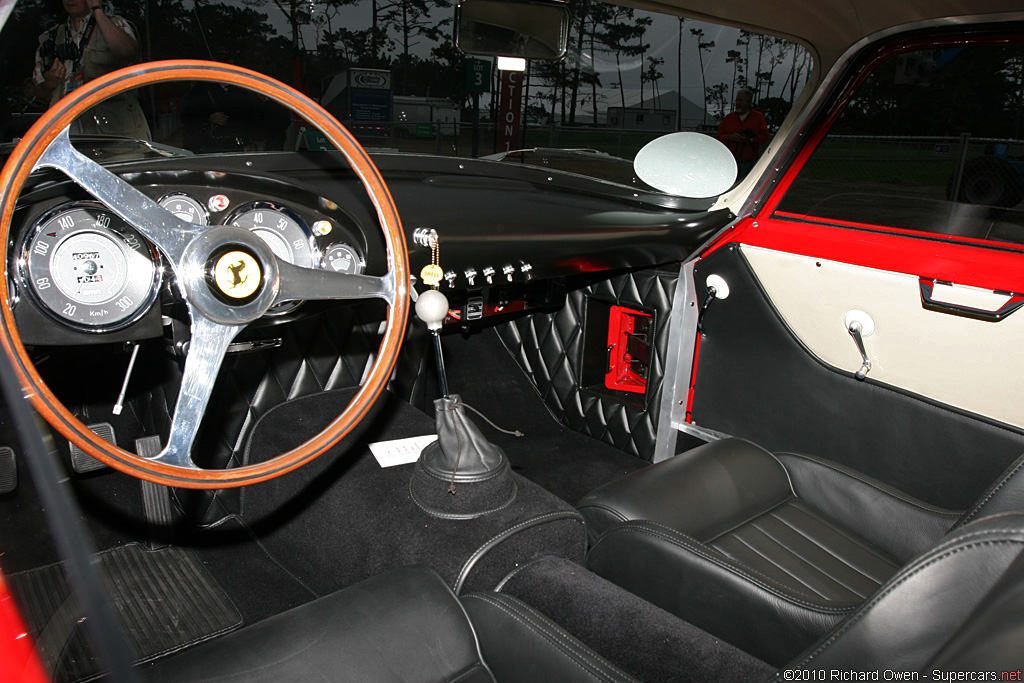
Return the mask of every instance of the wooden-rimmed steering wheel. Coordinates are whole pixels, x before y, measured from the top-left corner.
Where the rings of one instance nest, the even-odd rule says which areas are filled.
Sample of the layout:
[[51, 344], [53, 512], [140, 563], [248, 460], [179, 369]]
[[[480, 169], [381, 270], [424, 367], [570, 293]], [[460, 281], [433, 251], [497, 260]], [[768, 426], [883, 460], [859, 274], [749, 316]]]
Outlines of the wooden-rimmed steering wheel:
[[[394, 201], [374, 164], [354, 137], [326, 111], [300, 93], [262, 74], [230, 65], [198, 61], [150, 62], [116, 71], [84, 84], [49, 109], [21, 140], [0, 173], [0, 242], [5, 269], [12, 267], [9, 253], [11, 223], [17, 198], [32, 170], [51, 167], [62, 172], [152, 242], [173, 270], [191, 317], [191, 340], [166, 447], [153, 458], [140, 457], [102, 439], [71, 414], [45, 384], [30, 359], [14, 324], [9, 277], [0, 278], [0, 299], [3, 303], [0, 343], [18, 373], [27, 396], [46, 421], [82, 450], [115, 469], [151, 482], [189, 488], [222, 488], [242, 486], [274, 478], [308, 463], [331, 448], [365, 416], [388, 382], [402, 344], [408, 313], [409, 264], [403, 230]], [[376, 210], [385, 237], [388, 270], [385, 276], [349, 275], [326, 270], [299, 268], [277, 258], [263, 239], [245, 229], [228, 226], [198, 226], [180, 220], [113, 173], [81, 154], [71, 145], [67, 130], [74, 120], [102, 100], [129, 89], [175, 80], [196, 80], [226, 83], [255, 91], [292, 110], [319, 130], [341, 151], [364, 186]], [[222, 470], [205, 470], [193, 464], [191, 449], [228, 345], [245, 326], [259, 318], [271, 307], [284, 301], [381, 298], [388, 304], [387, 325], [374, 364], [349, 406], [324, 430], [296, 448], [260, 463]], [[248, 269], [245, 291], [234, 291], [239, 267]]]

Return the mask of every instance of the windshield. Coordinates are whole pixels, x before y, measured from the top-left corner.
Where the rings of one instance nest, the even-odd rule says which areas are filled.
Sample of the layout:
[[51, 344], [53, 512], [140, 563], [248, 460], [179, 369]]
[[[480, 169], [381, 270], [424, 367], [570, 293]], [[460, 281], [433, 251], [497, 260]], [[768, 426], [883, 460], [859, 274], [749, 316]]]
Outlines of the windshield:
[[[92, 27], [86, 0], [64, 0], [63, 7], [41, 0], [21, 0], [3, 29], [5, 93], [2, 131], [5, 142], [18, 138], [62, 91], [133, 60], [210, 59], [248, 67], [292, 85], [311, 96], [349, 127], [366, 147], [409, 153], [501, 158], [502, 163], [528, 163], [640, 187], [628, 164], [647, 142], [673, 131], [699, 131], [721, 137], [733, 148], [742, 173], [762, 151], [803, 87], [811, 66], [807, 51], [789, 41], [698, 21], [583, 0], [568, 3], [572, 12], [568, 56], [559, 62], [529, 61], [524, 72], [498, 71], [496, 59], [465, 56], [452, 43], [455, 7], [447, 0], [418, 0], [281, 3], [264, 0], [107, 2], [102, 12], [132, 38], [130, 56], [117, 56], [115, 39]], [[232, 88], [183, 82], [145, 88], [72, 128], [73, 135], [125, 135], [201, 154], [261, 150], [328, 148], [323, 139], [259, 94]], [[106, 39], [114, 56], [103, 61], [91, 56], [97, 40]], [[721, 133], [720, 123], [739, 105], [737, 129]], [[755, 120], [764, 122], [764, 132], [742, 132]], [[81, 20], [72, 14], [78, 3], [84, 8]]]

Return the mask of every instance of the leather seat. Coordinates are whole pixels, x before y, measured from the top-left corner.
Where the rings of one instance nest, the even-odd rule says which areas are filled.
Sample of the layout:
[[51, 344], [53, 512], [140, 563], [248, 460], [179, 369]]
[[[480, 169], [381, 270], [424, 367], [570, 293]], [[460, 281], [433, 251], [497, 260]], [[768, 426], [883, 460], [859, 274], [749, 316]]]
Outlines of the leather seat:
[[946, 510], [929, 505], [882, 483], [834, 463], [803, 454], [768, 452], [744, 440], [727, 439], [710, 443], [602, 486], [582, 499], [578, 506], [587, 521], [592, 544], [586, 564], [596, 573], [717, 636], [773, 664], [782, 665], [850, 615], [913, 558], [936, 546], [948, 533], [981, 516], [1024, 507], [1024, 458], [1016, 462], [968, 512]]
[[[499, 593], [474, 594], [459, 600], [432, 570], [397, 569], [159, 662], [146, 670], [147, 680], [198, 683], [205, 681], [363, 681], [412, 683], [422, 681], [497, 682], [556, 681], [635, 681], [521, 600]], [[953, 531], [936, 547], [918, 556], [823, 638], [784, 667], [788, 670], [843, 671], [1016, 671], [1024, 667], [1024, 513], [1007, 513], [983, 518]], [[787, 674], [786, 680], [822, 680], [818, 675]]]
[[[392, 570], [148, 666], [143, 671], [146, 680], [161, 683], [279, 683], [283, 681], [321, 681], [361, 683], [439, 683], [446, 680], [462, 683], [524, 683], [547, 679], [575, 683], [636, 683], [633, 679], [597, 655], [545, 617], [515, 598], [499, 603], [479, 599], [467, 607], [476, 615], [476, 625], [470, 622], [467, 610], [435, 571], [415, 567]], [[488, 649], [487, 660], [481, 653], [481, 643]]]

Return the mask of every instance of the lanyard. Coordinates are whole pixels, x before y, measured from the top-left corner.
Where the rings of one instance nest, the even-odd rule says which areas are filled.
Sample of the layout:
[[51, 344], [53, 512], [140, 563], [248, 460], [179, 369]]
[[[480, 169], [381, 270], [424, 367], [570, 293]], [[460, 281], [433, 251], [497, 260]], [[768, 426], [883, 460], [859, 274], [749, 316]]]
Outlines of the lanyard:
[[[72, 73], [77, 72], [83, 56], [84, 48], [88, 45], [95, 27], [94, 17], [90, 14], [88, 18], [86, 27], [77, 45], [76, 58], [73, 63], [72, 69]], [[71, 33], [71, 28], [69, 24], [66, 29], [65, 42], [67, 43]]]

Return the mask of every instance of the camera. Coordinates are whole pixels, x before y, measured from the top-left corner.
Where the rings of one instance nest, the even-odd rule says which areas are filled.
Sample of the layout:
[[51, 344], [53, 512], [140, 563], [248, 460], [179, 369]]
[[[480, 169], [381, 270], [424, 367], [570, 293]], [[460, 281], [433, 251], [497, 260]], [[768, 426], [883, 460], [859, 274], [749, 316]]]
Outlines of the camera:
[[63, 61], [76, 61], [81, 57], [78, 45], [70, 42], [65, 42], [57, 44], [51, 36], [40, 46], [39, 50], [44, 69], [50, 65], [54, 59], [59, 59]]

